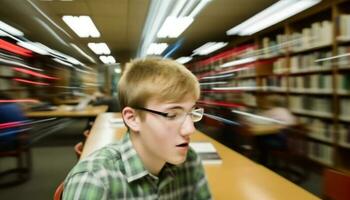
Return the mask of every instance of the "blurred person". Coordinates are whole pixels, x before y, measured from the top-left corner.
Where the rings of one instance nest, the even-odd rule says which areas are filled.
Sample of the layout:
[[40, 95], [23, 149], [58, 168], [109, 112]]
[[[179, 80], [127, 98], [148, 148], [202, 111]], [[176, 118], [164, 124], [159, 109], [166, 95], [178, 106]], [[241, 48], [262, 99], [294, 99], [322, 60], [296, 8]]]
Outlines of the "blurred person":
[[270, 96], [267, 100], [266, 105], [267, 109], [261, 113], [262, 116], [273, 119], [279, 121], [280, 121], [280, 123], [287, 127], [288, 126], [295, 125], [296, 123], [296, 119], [294, 115], [287, 109], [284, 101], [280, 97], [274, 96]]
[[119, 100], [122, 110], [122, 115], [124, 122], [128, 129], [122, 140], [98, 150], [79, 162], [69, 173], [64, 183], [63, 199], [211, 199], [211, 195], [200, 157], [189, 147], [190, 137], [195, 131], [194, 123], [200, 120], [203, 115], [203, 109], [194, 107], [200, 95], [199, 84], [195, 76], [183, 66], [174, 61], [160, 58], [148, 58], [133, 61], [127, 65], [118, 86]]
[[297, 124], [296, 118], [286, 107], [285, 103], [281, 97], [271, 96], [267, 99], [265, 107], [267, 109], [259, 114], [262, 116], [276, 121], [271, 123], [270, 121], [265, 122], [265, 126], [273, 123], [276, 124], [276, 122], [281, 126], [277, 131], [277, 133], [268, 134], [268, 135], [259, 136], [257, 141], [260, 152], [260, 162], [265, 165], [268, 165], [269, 159], [269, 151], [274, 150], [287, 150], [287, 129], [292, 127], [292, 126]]
[[21, 108], [17, 103], [11, 102], [11, 98], [5, 94], [0, 92], [0, 100], [5, 100], [2, 102], [0, 102], [0, 150], [6, 150], [13, 149], [15, 148], [18, 141], [17, 140], [17, 136], [21, 134], [24, 130], [23, 126], [28, 119], [25, 116]]
[[98, 91], [93, 94], [92, 96], [93, 96], [92, 100], [92, 104], [96, 106], [99, 105], [107, 105], [108, 107], [107, 113], [108, 112], [119, 112], [121, 111], [120, 106], [118, 99], [118, 97], [112, 96], [107, 96], [105, 92], [105, 91], [101, 90], [103, 91]]

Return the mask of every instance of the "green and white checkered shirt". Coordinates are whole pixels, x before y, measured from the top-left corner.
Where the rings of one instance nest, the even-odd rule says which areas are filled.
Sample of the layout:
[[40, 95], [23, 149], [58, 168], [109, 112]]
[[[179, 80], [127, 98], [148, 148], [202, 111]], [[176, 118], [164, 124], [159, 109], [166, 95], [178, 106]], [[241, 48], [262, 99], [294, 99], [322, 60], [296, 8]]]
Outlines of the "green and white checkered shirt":
[[178, 199], [182, 200], [197, 199], [212, 199], [203, 167], [199, 158], [195, 152], [191, 149], [189, 150], [186, 161], [182, 164], [177, 166], [166, 164], [161, 171], [158, 177], [151, 174], [145, 169], [140, 158], [132, 145], [129, 134], [125, 134], [125, 137], [118, 143], [109, 145], [93, 153], [93, 154], [82, 160], [71, 170], [66, 179], [64, 185], [63, 199], [68, 200], [75, 200], [80, 199], [84, 200], [121, 199], [136, 199], [140, 200], [149, 199]]

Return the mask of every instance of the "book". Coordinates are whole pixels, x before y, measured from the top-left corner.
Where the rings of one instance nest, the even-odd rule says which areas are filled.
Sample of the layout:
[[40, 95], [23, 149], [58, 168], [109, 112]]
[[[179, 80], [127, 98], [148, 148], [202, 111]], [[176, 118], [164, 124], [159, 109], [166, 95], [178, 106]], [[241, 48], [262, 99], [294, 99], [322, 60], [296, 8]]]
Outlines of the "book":
[[190, 142], [190, 147], [199, 155], [201, 159], [203, 164], [221, 164], [222, 162], [222, 160], [213, 144], [209, 142], [192, 142], [191, 144]]

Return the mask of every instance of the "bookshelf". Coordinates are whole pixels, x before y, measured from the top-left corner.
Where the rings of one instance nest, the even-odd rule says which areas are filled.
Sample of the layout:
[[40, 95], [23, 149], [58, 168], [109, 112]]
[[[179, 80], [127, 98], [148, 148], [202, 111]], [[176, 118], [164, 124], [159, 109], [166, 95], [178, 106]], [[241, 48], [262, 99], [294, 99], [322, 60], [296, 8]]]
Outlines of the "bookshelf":
[[[186, 66], [197, 76], [200, 82], [213, 82], [202, 87], [202, 104], [213, 105], [227, 109], [232, 108], [226, 105], [238, 104], [248, 110], [255, 111], [264, 108], [264, 102], [268, 96], [274, 95], [284, 99], [288, 107], [297, 118], [300, 123], [307, 124], [307, 129], [304, 134], [303, 141], [307, 147], [304, 152], [304, 157], [323, 166], [331, 167], [350, 172], [350, 161], [349, 157], [350, 149], [350, 1], [344, 0], [325, 0], [317, 6], [259, 33], [231, 43], [230, 48], [201, 60], [194, 61]], [[212, 79], [209, 77], [228, 74], [234, 74], [225, 78]]]

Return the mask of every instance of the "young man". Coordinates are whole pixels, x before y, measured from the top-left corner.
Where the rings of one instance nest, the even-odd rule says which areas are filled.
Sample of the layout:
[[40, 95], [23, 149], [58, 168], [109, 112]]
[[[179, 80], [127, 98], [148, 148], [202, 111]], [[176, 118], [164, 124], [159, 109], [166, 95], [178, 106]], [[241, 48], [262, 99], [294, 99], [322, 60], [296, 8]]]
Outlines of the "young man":
[[203, 115], [203, 109], [194, 107], [200, 95], [199, 84], [195, 76], [182, 65], [174, 61], [159, 58], [137, 59], [127, 65], [118, 85], [119, 99], [122, 110], [122, 116], [125, 124], [128, 128], [128, 132], [120, 142], [109, 145], [95, 152], [77, 164], [69, 174], [65, 181], [63, 199], [172, 199], [212, 199], [203, 167], [199, 158], [193, 150], [189, 147], [190, 137], [195, 131], [194, 123], [200, 120]]

